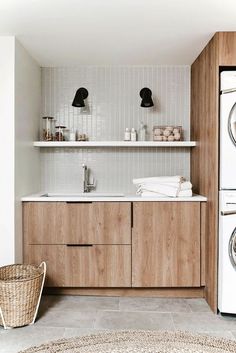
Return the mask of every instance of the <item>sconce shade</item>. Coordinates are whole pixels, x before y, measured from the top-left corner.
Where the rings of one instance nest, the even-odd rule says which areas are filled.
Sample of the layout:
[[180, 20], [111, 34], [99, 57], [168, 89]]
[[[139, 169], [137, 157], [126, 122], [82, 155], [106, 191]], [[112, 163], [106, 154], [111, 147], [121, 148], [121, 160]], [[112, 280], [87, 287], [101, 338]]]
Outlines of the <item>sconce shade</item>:
[[85, 100], [88, 96], [88, 92], [86, 88], [80, 87], [82, 88], [79, 88], [76, 92], [74, 99], [72, 103], [72, 106], [77, 107], [85, 107], [84, 98]]
[[154, 104], [152, 98], [152, 91], [148, 88], [143, 88], [140, 92], [140, 96], [142, 99], [141, 103], [141, 107], [145, 107], [146, 108], [154, 106]]

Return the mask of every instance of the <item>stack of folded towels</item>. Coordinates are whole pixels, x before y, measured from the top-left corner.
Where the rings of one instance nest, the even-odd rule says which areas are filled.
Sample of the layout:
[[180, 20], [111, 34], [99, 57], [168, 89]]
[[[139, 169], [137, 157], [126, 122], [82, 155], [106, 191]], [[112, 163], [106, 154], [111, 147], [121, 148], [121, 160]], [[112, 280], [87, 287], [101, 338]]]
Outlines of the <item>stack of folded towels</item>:
[[137, 194], [144, 196], [167, 197], [192, 197], [192, 184], [183, 177], [179, 176], [163, 176], [161, 177], [151, 177], [147, 178], [133, 179], [133, 183], [137, 186]]

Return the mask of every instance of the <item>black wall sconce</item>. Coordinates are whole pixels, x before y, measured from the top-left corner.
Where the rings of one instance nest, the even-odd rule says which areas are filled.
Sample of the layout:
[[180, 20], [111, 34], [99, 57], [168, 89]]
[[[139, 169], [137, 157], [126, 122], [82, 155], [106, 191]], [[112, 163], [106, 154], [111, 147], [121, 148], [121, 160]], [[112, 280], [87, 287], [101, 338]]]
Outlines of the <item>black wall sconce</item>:
[[154, 104], [152, 98], [152, 91], [148, 88], [144, 87], [146, 88], [141, 89], [140, 94], [141, 99], [142, 97], [141, 106], [141, 107], [145, 107], [146, 108], [154, 106]]
[[72, 106], [77, 107], [85, 107], [85, 105], [84, 101], [88, 96], [88, 92], [86, 88], [80, 87], [82, 88], [79, 88], [76, 92], [74, 99], [72, 103]]

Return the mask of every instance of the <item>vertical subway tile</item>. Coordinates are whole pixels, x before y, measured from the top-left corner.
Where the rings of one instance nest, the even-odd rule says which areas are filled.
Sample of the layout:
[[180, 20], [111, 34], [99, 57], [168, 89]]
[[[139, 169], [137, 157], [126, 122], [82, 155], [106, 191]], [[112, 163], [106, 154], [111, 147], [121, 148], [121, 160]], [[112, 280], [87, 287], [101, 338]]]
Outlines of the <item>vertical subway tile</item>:
[[[74, 129], [88, 134], [90, 140], [123, 140], [125, 127], [134, 127], [138, 130], [140, 120], [148, 126], [149, 139], [152, 139], [152, 129], [155, 124], [162, 125], [166, 124], [183, 125], [186, 140], [190, 138], [190, 66], [112, 66], [108, 67], [90, 66], [81, 66], [79, 67], [53, 68], [42, 68], [42, 115], [52, 115], [57, 119], [57, 123], [65, 124], [69, 129]], [[190, 153], [188, 149], [149, 148], [131, 148], [127, 149], [119, 148], [108, 149], [104, 148], [83, 149], [69, 148], [52, 149], [41, 149], [41, 188], [46, 191], [77, 192], [81, 190], [82, 180], [82, 163], [87, 163], [97, 181], [97, 191], [114, 191], [132, 193], [136, 190], [132, 184], [132, 178], [148, 176], [181, 174], [189, 178], [190, 170]], [[71, 106], [76, 90], [80, 87], [86, 87], [89, 92], [86, 109], [75, 108]], [[140, 89], [146, 86], [152, 90], [155, 106], [150, 109], [140, 108], [141, 99], [139, 95]], [[43, 123], [40, 118], [39, 127]]]

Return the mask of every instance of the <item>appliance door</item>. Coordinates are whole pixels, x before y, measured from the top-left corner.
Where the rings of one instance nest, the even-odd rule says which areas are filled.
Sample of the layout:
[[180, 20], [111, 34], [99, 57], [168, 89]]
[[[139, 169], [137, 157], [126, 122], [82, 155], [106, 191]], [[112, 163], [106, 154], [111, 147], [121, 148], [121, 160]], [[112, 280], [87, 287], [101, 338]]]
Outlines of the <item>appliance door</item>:
[[218, 274], [219, 278], [218, 285], [218, 307], [221, 313], [227, 313], [236, 314], [236, 253], [236, 211], [235, 214], [220, 216], [219, 248], [219, 265]]
[[220, 189], [236, 189], [236, 91], [228, 93], [221, 94], [220, 101]]
[[220, 87], [221, 91], [229, 91], [235, 89], [236, 89], [236, 70], [232, 71], [222, 71], [220, 75]]

